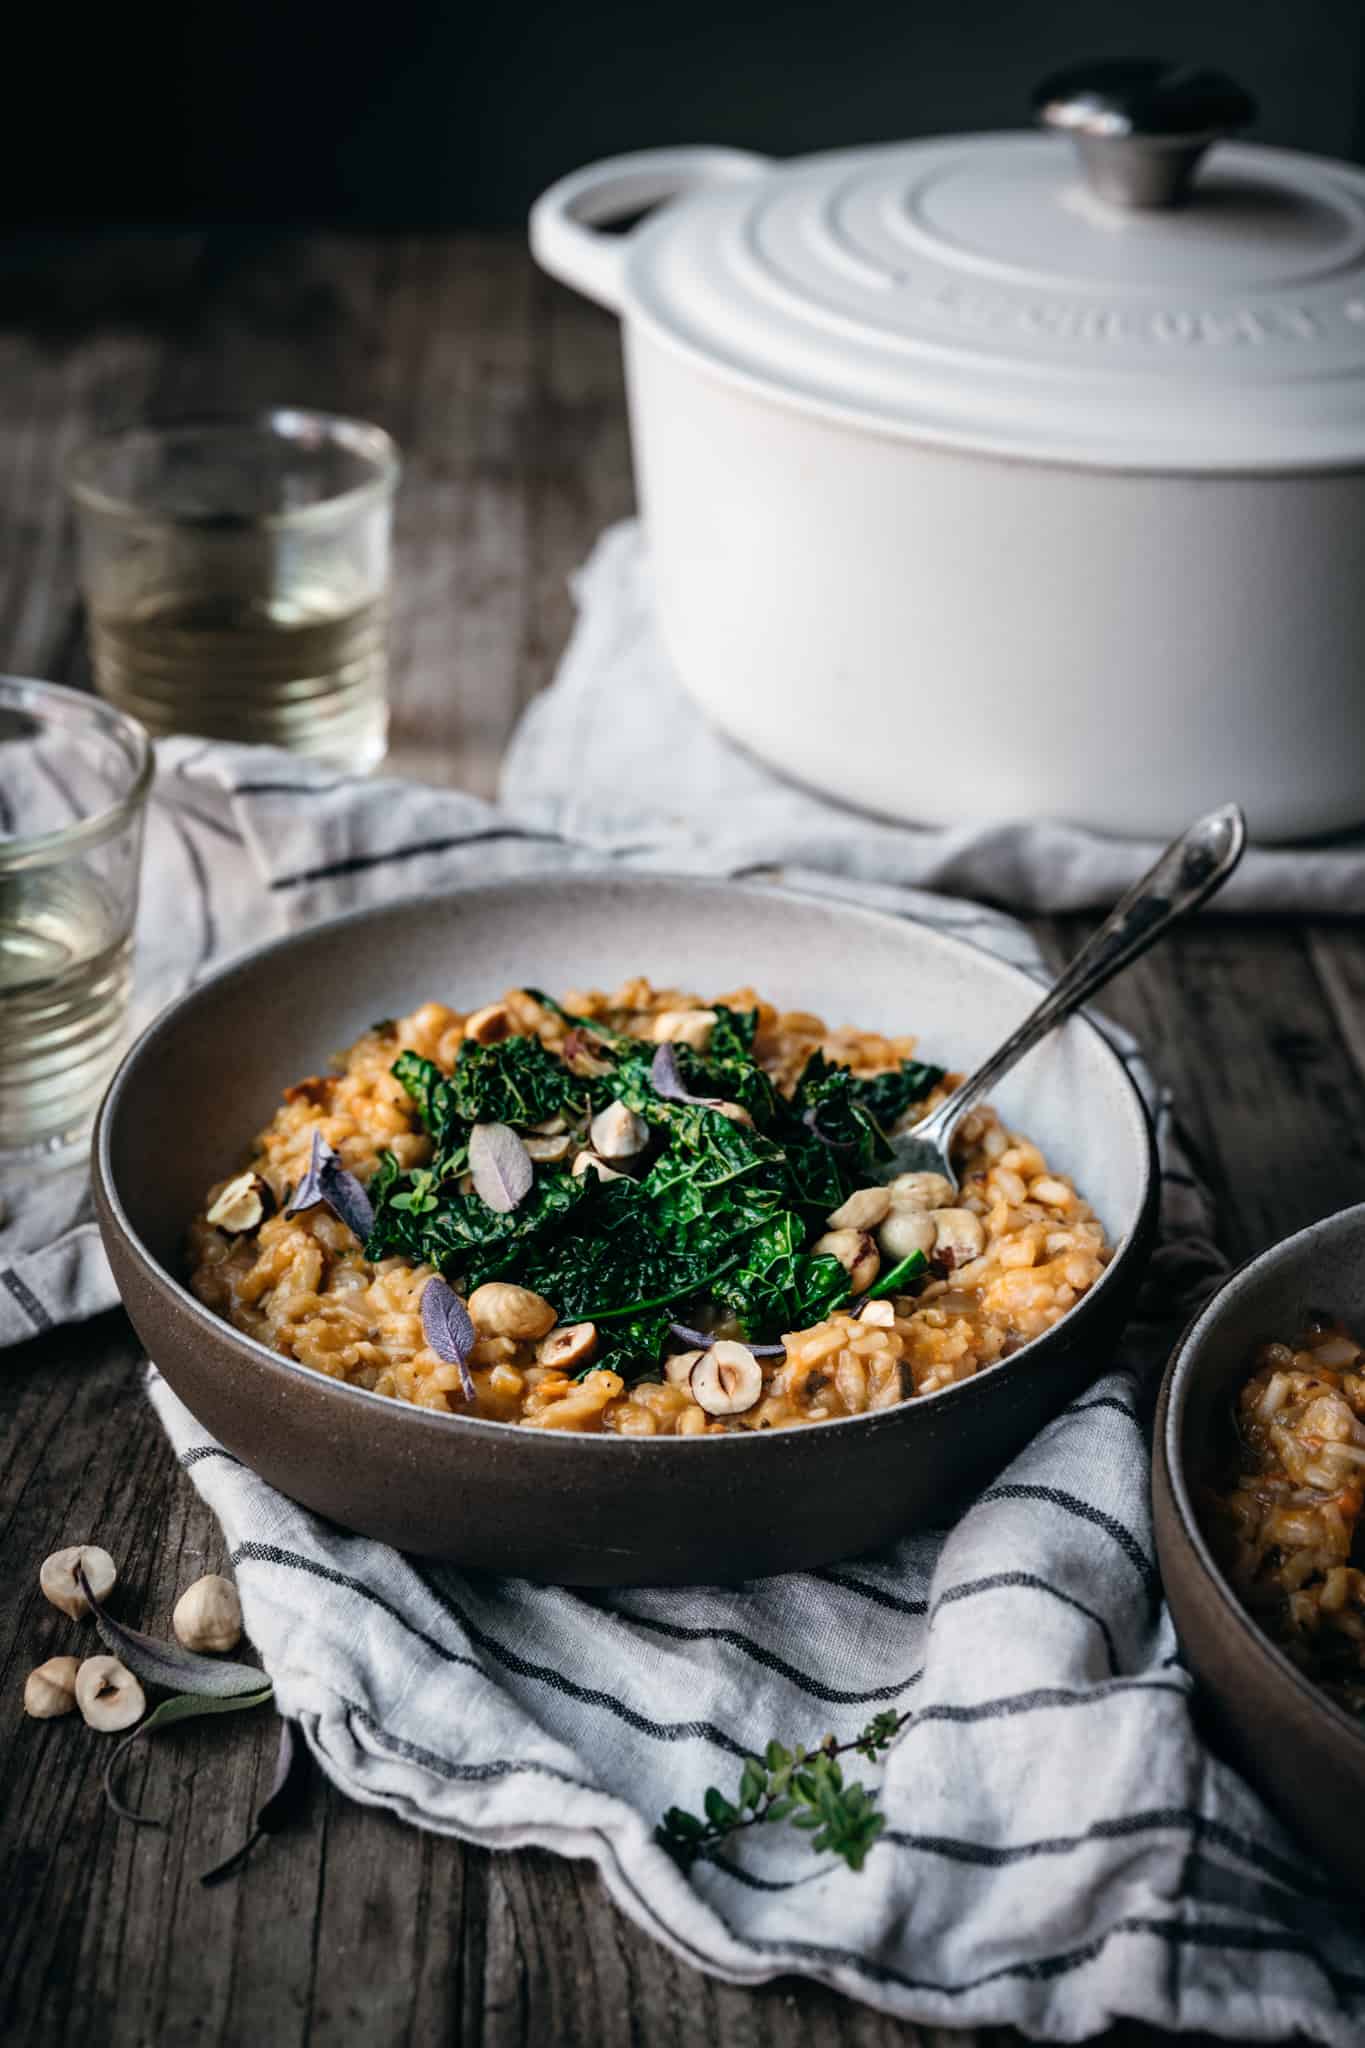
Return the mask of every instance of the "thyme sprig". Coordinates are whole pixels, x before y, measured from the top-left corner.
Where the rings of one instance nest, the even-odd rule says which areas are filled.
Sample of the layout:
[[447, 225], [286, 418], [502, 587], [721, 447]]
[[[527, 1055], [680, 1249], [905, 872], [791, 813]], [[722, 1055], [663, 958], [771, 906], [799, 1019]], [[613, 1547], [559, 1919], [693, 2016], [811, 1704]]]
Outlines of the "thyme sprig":
[[703, 1798], [704, 1817], [678, 1807], [667, 1809], [654, 1837], [685, 1872], [700, 1858], [711, 1856], [735, 1834], [752, 1826], [785, 1822], [812, 1835], [811, 1849], [836, 1854], [856, 1873], [885, 1826], [885, 1815], [877, 1808], [878, 1793], [859, 1782], [845, 1784], [839, 1758], [852, 1752], [872, 1762], [882, 1756], [909, 1719], [909, 1714], [884, 1709], [854, 1737], [840, 1744], [831, 1733], [813, 1751], [799, 1745], [792, 1750], [773, 1739], [761, 1755], [745, 1758], [735, 1798], [729, 1799], [715, 1786], [708, 1787]]

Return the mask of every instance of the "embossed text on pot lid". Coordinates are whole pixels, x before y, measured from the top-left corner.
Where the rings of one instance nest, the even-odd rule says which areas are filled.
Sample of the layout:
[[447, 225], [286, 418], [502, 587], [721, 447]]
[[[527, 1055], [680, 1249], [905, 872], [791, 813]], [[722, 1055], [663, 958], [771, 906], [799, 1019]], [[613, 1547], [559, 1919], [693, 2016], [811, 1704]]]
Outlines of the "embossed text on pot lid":
[[802, 159], [750, 181], [702, 191], [657, 215], [634, 235], [626, 274], [630, 311], [648, 327], [729, 376], [808, 409], [924, 441], [1020, 458], [1137, 470], [1228, 471], [1341, 467], [1365, 460], [1365, 174], [1344, 164], [1266, 148], [1224, 143], [1209, 154], [1185, 206], [1148, 212], [1110, 205], [1089, 188], [1066, 140], [1057, 136], [1007, 135], [909, 144]]

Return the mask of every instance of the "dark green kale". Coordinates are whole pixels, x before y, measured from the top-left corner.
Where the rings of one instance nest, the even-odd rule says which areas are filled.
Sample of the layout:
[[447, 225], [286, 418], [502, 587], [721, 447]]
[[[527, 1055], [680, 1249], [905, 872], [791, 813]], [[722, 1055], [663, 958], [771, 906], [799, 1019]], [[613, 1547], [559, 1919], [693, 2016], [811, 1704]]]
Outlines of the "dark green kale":
[[857, 1103], [873, 1117], [883, 1131], [889, 1131], [910, 1106], [923, 1100], [944, 1078], [945, 1068], [907, 1059], [900, 1067], [878, 1075], [853, 1078], [852, 1089]]
[[[489, 1279], [510, 1279], [546, 1296], [564, 1322], [590, 1320], [599, 1328], [596, 1361], [633, 1375], [655, 1369], [666, 1346], [669, 1321], [693, 1321], [718, 1308], [727, 1312], [751, 1341], [766, 1342], [815, 1323], [849, 1300], [848, 1276], [836, 1259], [809, 1251], [830, 1213], [889, 1156], [883, 1129], [936, 1083], [940, 1070], [910, 1062], [892, 1074], [861, 1080], [816, 1052], [788, 1102], [753, 1056], [758, 1016], [719, 1005], [708, 1050], [675, 1046], [674, 1074], [696, 1101], [658, 1094], [652, 1072], [657, 1046], [568, 1015], [537, 990], [527, 993], [591, 1037], [607, 1072], [585, 1081], [533, 1036], [462, 1046], [452, 1075], [408, 1052], [393, 1065], [434, 1145], [431, 1165], [406, 1172], [386, 1153], [368, 1191], [377, 1211], [368, 1253], [429, 1263], [466, 1293]], [[542, 1165], [527, 1196], [510, 1211], [496, 1211], [460, 1185], [467, 1167], [469, 1130], [478, 1121], [523, 1128], [560, 1116], [581, 1132], [593, 1111], [615, 1097], [644, 1118], [653, 1129], [650, 1163], [640, 1178], [575, 1178], [562, 1167]], [[743, 1105], [748, 1121], [725, 1114], [715, 1102]], [[892, 1278], [912, 1279], [908, 1261]]]
[[803, 1249], [805, 1234], [794, 1211], [786, 1211], [759, 1231], [747, 1245], [743, 1265], [715, 1283], [716, 1298], [732, 1311], [746, 1336], [758, 1342], [820, 1322], [850, 1299], [849, 1276], [838, 1260], [828, 1255], [812, 1255]]

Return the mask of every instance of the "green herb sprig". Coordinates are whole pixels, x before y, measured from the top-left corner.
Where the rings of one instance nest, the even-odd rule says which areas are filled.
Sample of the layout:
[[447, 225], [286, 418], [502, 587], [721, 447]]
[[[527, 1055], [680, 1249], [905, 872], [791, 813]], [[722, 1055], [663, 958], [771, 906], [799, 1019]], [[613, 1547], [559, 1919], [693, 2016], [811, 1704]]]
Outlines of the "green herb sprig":
[[741, 1829], [785, 1822], [811, 1835], [811, 1849], [835, 1854], [857, 1873], [886, 1823], [877, 1805], [878, 1792], [858, 1782], [846, 1783], [838, 1758], [853, 1752], [872, 1762], [882, 1756], [909, 1719], [909, 1714], [884, 1709], [853, 1738], [840, 1744], [831, 1734], [811, 1752], [802, 1746], [791, 1749], [772, 1739], [761, 1756], [745, 1758], [735, 1798], [728, 1798], [715, 1786], [708, 1787], [703, 1798], [704, 1817], [678, 1807], [668, 1809], [655, 1833], [655, 1839], [685, 1872], [700, 1858], [712, 1856]]

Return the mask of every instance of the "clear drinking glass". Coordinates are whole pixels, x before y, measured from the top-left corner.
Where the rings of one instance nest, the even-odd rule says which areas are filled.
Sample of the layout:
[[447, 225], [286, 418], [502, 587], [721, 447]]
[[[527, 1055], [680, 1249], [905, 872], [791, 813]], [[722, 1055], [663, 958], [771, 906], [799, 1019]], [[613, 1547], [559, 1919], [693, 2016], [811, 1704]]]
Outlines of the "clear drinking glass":
[[75, 453], [66, 476], [76, 508], [94, 675], [99, 693], [159, 734], [175, 731], [283, 746], [366, 770], [384, 757], [387, 732], [387, 607], [393, 498], [400, 466], [395, 444], [379, 427], [328, 415], [280, 409], [256, 416], [131, 427], [98, 440]]
[[152, 773], [152, 748], [141, 726], [88, 695], [40, 682], [0, 677], [0, 1163], [61, 1147], [84, 1136], [121, 1049], [128, 1001], [144, 810]]

